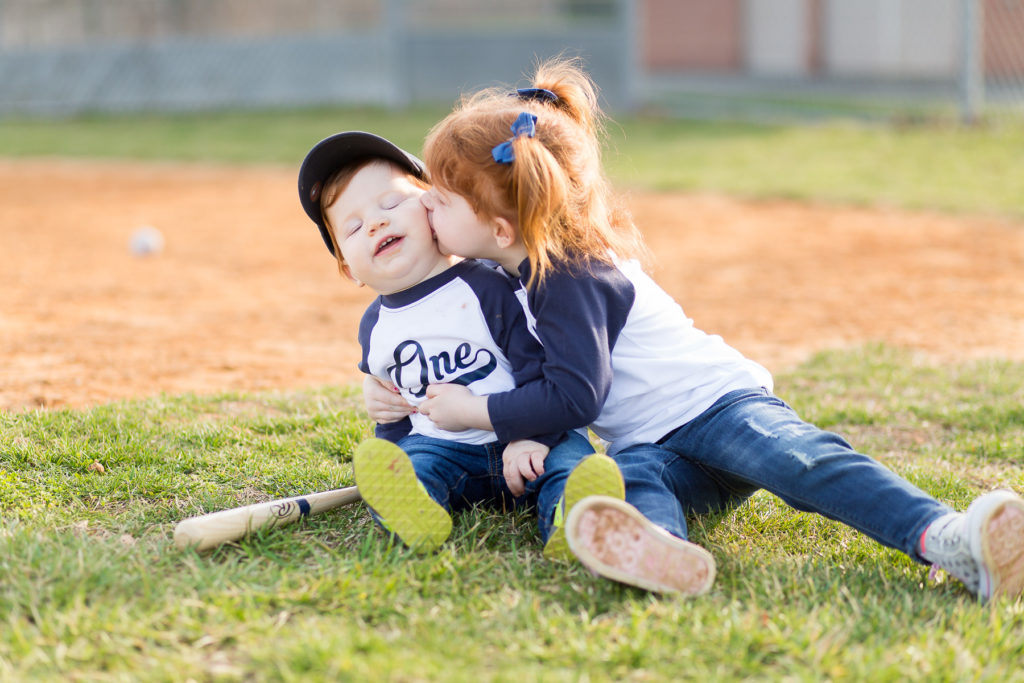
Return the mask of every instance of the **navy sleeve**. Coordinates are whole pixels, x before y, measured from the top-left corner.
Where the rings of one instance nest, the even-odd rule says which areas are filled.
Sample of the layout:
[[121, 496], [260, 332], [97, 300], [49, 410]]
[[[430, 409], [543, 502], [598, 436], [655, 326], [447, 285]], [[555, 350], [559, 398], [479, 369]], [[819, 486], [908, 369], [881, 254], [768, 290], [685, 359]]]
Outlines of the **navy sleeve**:
[[574, 269], [562, 268], [549, 274], [541, 286], [536, 286], [529, 292], [528, 301], [536, 322], [536, 330], [545, 352], [541, 379], [508, 392], [488, 396], [488, 413], [499, 440], [505, 441], [522, 438], [524, 433], [565, 431], [587, 426], [598, 417], [609, 392], [613, 374], [611, 356], [618, 335], [624, 327], [635, 298], [635, 291], [630, 281], [614, 266], [598, 263]]
[[[370, 374], [368, 361], [371, 333], [379, 318], [381, 300], [379, 296], [368, 308], [361, 319], [358, 335], [358, 340], [362, 350], [362, 354], [358, 367], [363, 373]], [[396, 442], [410, 433], [412, 428], [411, 420], [407, 417], [397, 422], [391, 423], [377, 423], [375, 427], [375, 437]]]
[[362, 350], [361, 358], [358, 366], [361, 371], [366, 374], [371, 374], [368, 362], [371, 334], [378, 321], [381, 307], [381, 298], [377, 297], [371, 304], [364, 313], [361, 319], [358, 332], [358, 341]]
[[529, 330], [524, 312], [514, 292], [515, 282], [494, 270], [480, 264], [475, 268], [468, 271], [462, 276], [476, 294], [485, 317], [491, 336], [509, 361], [516, 386], [541, 378], [544, 349]]
[[[475, 291], [492, 337], [509, 361], [516, 387], [524, 387], [541, 380], [545, 349], [529, 330], [525, 314], [514, 292], [514, 283], [505, 276], [486, 266], [480, 265], [461, 276]], [[552, 448], [564, 438], [566, 429], [559, 429], [548, 432], [523, 429], [515, 439], [531, 439]]]

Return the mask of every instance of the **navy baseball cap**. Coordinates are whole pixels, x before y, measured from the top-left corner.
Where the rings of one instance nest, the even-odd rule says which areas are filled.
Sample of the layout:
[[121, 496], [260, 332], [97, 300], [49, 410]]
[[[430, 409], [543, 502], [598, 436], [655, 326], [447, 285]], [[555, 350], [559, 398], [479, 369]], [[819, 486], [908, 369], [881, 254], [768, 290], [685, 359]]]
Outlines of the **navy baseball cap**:
[[423, 180], [427, 179], [426, 169], [422, 161], [384, 138], [370, 133], [358, 131], [348, 131], [335, 134], [317, 143], [308, 153], [300, 168], [298, 182], [300, 200], [305, 211], [317, 226], [329, 251], [334, 254], [331, 238], [322, 215], [320, 197], [324, 183], [340, 168], [361, 160], [376, 158], [390, 161]]

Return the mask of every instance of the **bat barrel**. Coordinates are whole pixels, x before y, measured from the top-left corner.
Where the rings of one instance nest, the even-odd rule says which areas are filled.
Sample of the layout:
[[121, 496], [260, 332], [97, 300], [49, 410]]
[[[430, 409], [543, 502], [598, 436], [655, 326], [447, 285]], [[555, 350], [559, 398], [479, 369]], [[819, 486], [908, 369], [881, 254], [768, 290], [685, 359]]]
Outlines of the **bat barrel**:
[[296, 521], [302, 517], [359, 501], [361, 497], [355, 486], [293, 498], [270, 501], [189, 518], [178, 523], [174, 531], [175, 544], [180, 549], [193, 548], [199, 551], [210, 549], [222, 543], [239, 539], [256, 529], [280, 526]]

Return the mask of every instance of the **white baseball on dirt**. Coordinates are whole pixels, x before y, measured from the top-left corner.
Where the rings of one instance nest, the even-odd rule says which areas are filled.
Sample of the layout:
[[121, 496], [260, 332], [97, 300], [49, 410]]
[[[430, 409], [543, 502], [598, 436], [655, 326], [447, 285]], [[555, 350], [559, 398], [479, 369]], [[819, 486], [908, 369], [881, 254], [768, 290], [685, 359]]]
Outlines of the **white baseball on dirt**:
[[163, 250], [165, 242], [162, 232], [158, 229], [152, 226], [141, 226], [133, 232], [130, 242], [130, 248], [132, 253], [136, 256], [141, 257], [159, 254]]

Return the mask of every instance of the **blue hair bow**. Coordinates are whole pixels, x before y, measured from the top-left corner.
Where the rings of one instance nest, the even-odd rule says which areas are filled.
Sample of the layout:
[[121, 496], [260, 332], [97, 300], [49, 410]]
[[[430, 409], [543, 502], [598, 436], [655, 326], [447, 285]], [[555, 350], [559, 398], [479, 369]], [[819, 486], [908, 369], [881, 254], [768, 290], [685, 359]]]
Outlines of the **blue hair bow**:
[[515, 96], [523, 100], [538, 100], [550, 102], [555, 102], [559, 99], [555, 93], [549, 90], [541, 88], [520, 88], [514, 93], [510, 93], [511, 96]]
[[509, 164], [513, 162], [515, 158], [512, 146], [512, 142], [518, 137], [522, 135], [533, 138], [536, 130], [535, 125], [537, 121], [537, 116], [525, 111], [520, 113], [511, 126], [511, 130], [513, 134], [512, 138], [492, 148], [492, 156], [495, 162], [505, 164]]

